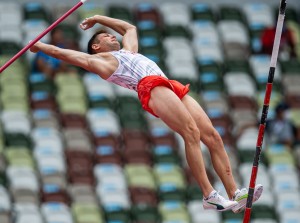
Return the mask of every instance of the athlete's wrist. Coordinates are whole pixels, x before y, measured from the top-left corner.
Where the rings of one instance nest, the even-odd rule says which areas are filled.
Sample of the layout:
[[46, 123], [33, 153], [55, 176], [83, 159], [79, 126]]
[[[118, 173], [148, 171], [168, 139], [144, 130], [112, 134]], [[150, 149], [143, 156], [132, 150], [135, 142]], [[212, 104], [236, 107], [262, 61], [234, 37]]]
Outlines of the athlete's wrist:
[[95, 15], [90, 18], [92, 18], [94, 22], [100, 23], [101, 21], [101, 17], [103, 16], [99, 15]]

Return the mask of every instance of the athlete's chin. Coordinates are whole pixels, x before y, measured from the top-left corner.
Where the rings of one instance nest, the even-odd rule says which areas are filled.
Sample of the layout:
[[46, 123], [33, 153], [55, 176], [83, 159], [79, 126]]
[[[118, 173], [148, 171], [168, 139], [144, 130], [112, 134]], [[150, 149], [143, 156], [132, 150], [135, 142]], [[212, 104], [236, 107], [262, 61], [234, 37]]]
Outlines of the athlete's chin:
[[117, 51], [120, 50], [120, 44], [117, 44], [113, 46], [113, 50]]

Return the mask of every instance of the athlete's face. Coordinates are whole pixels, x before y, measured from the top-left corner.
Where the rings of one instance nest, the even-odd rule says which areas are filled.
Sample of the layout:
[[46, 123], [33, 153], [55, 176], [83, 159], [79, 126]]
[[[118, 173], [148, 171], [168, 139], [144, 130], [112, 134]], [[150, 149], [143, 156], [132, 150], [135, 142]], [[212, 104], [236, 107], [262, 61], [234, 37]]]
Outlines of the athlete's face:
[[102, 33], [97, 36], [98, 39], [98, 43], [100, 48], [100, 52], [104, 52], [120, 50], [120, 44], [114, 35], [106, 33]]

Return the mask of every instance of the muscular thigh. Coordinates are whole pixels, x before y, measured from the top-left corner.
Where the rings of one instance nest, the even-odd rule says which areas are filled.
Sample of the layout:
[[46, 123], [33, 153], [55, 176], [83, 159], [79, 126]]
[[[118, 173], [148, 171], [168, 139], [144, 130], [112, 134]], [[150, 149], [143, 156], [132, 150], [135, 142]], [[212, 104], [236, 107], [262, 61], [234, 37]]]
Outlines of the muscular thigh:
[[207, 135], [212, 133], [212, 131], [216, 131], [215, 130], [211, 122], [211, 121], [205, 112], [202, 108], [198, 103], [198, 102], [194, 100], [191, 96], [187, 95], [181, 100], [193, 118], [197, 125], [201, 133], [201, 140], [203, 140]]
[[187, 109], [182, 102], [173, 91], [168, 88], [161, 86], [152, 89], [151, 94], [151, 98], [149, 102], [149, 106], [159, 118], [163, 120], [169, 127], [180, 134], [181, 134], [184, 129], [184, 127], [194, 121]]

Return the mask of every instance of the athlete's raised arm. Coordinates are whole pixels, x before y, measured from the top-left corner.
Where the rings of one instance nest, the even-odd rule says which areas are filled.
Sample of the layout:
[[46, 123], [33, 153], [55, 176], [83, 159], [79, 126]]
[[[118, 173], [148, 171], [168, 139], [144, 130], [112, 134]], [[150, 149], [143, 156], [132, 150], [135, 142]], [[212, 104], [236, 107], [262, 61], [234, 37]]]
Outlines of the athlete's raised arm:
[[75, 66], [78, 66], [90, 72], [92, 72], [100, 75], [101, 76], [106, 74], [107, 73], [111, 72], [110, 70], [109, 63], [108, 63], [99, 56], [95, 55], [92, 55], [85, 53], [73, 50], [60, 48], [53, 45], [48, 44], [40, 42], [38, 42], [30, 48], [30, 51], [35, 53], [39, 51], [41, 51], [48, 55], [53, 57], [64, 61]]
[[110, 28], [114, 30], [123, 36], [122, 43], [124, 49], [134, 52], [138, 52], [138, 42], [137, 31], [135, 26], [129, 23], [122, 20], [111, 18], [106, 16], [96, 15], [85, 19], [80, 25], [80, 27], [84, 30], [88, 29], [92, 27], [97, 23]]

